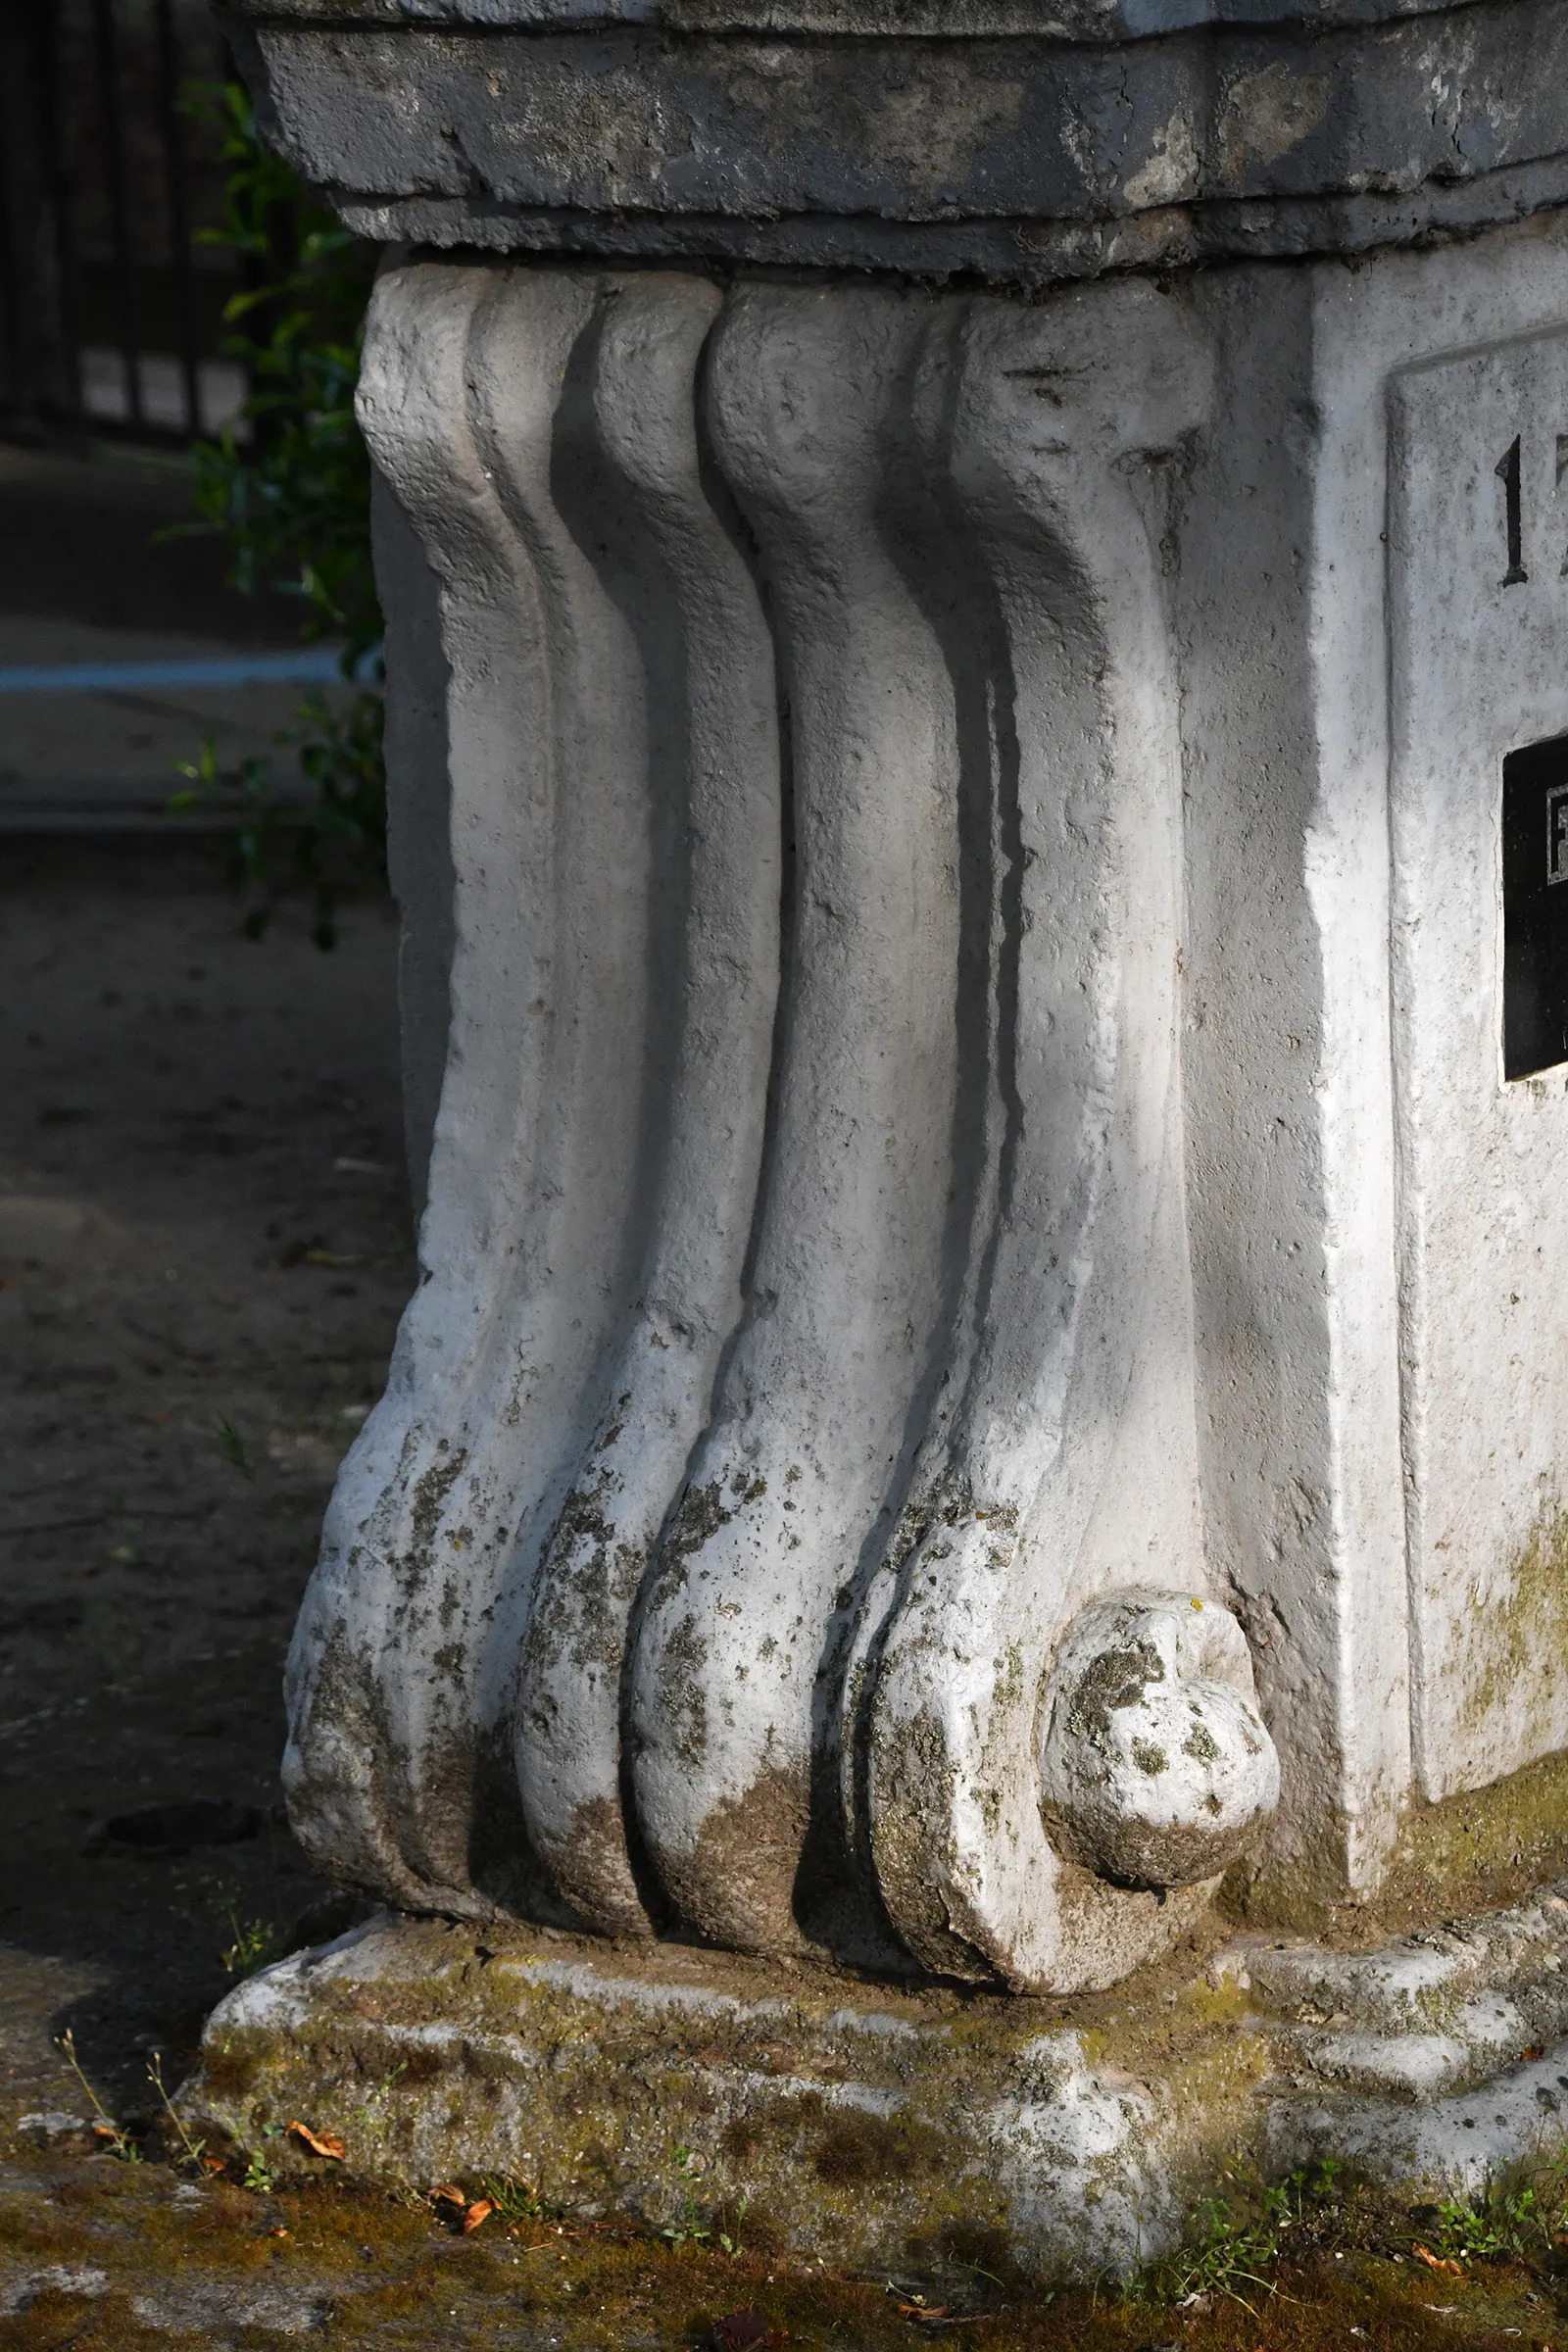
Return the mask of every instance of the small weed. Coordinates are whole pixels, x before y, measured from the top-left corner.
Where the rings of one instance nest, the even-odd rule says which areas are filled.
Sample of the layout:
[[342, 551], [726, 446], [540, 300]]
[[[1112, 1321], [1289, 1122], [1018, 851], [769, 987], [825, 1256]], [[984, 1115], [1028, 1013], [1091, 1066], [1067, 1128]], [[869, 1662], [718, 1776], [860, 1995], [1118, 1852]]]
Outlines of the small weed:
[[[678, 2220], [662, 2229], [660, 2235], [674, 2249], [684, 2245], [715, 2246], [729, 2258], [738, 2258], [744, 2250], [739, 2230], [748, 2207], [745, 2199], [728, 2212], [705, 2220], [694, 2189], [707, 2174], [709, 2160], [682, 2144], [672, 2150], [674, 2162], [685, 2187]], [[727, 2218], [730, 2228], [721, 2226]]]
[[1450, 2199], [1442, 2206], [1437, 2251], [1447, 2260], [1487, 2259], [1518, 2249], [1520, 2224], [1524, 2223], [1534, 2202], [1533, 2192], [1526, 2190], [1521, 2198], [1493, 2202], [1484, 2196], [1473, 2203]]
[[[276, 2172], [274, 2167], [262, 2152], [255, 2152], [250, 2156], [241, 2185], [255, 2193], [268, 2194], [274, 2190], [276, 2183]], [[262, 2137], [267, 2140], [276, 2140], [285, 2137], [284, 2129], [273, 2123], [262, 2127]]]
[[1220, 2296], [1252, 2311], [1248, 2288], [1270, 2296], [1278, 2290], [1271, 2274], [1280, 2256], [1285, 2232], [1298, 2229], [1306, 2233], [1321, 2227], [1338, 2195], [1337, 2177], [1342, 2168], [1335, 2160], [1326, 2159], [1309, 2168], [1298, 2169], [1277, 2183], [1265, 2183], [1238, 2160], [1225, 2170], [1230, 2193], [1203, 2201], [1192, 2215], [1193, 2232], [1188, 2244], [1142, 2276], [1134, 2292], [1176, 2304], [1198, 2295]]
[[226, 1417], [218, 1423], [215, 1443], [220, 1455], [248, 1479], [255, 1479], [256, 1469], [248, 1453], [243, 1438]]
[[162, 2053], [155, 2050], [147, 2068], [148, 2075], [178, 2139], [180, 2151], [177, 2162], [190, 2165], [193, 2170], [200, 2171], [207, 2169], [205, 2139], [193, 2139], [174, 2106], [167, 2089], [162, 2072]]
[[221, 1915], [227, 1924], [232, 1940], [219, 1956], [228, 1976], [242, 1980], [258, 1972], [278, 1956], [279, 1934], [275, 1924], [263, 1920], [242, 1921], [231, 1897], [222, 1906]]
[[733, 2259], [740, 2259], [745, 2249], [739, 2233], [745, 2217], [749, 2200], [742, 2198], [733, 2213], [733, 2236], [721, 2229], [715, 2231], [716, 2242], [723, 2253]]
[[1561, 2165], [1543, 2168], [1535, 2179], [1504, 2176], [1490, 2181], [1472, 2200], [1450, 2199], [1438, 2208], [1437, 2252], [1445, 2260], [1464, 2262], [1527, 2256], [1544, 2249], [1564, 2225], [1565, 2184]]
[[482, 2195], [491, 2205], [497, 2217], [508, 2223], [524, 2222], [553, 2223], [560, 2218], [561, 2209], [542, 2198], [536, 2183], [533, 2187], [516, 2180], [483, 2177]]
[[94, 2126], [94, 2132], [118, 2161], [136, 2164], [141, 2158], [141, 2151], [131, 2136], [110, 2114], [86, 2076], [75, 2051], [73, 2032], [68, 2030], [58, 2044], [78, 2083], [90, 2102], [97, 2120]]
[[673, 2248], [688, 2244], [705, 2246], [713, 2234], [703, 2222], [693, 2185], [707, 2173], [707, 2159], [682, 2144], [677, 2144], [673, 2150], [674, 2163], [685, 2186], [679, 2219], [676, 2223], [663, 2228], [661, 2234]]
[[1210, 2199], [1198, 2209], [1193, 2218], [1197, 2227], [1193, 2241], [1161, 2266], [1160, 2283], [1161, 2299], [1182, 2303], [1192, 2296], [1220, 2294], [1250, 2311], [1254, 2308], [1244, 2288], [1272, 2292], [1268, 2272], [1278, 2253], [1278, 2237], [1269, 2218], [1240, 2221], [1228, 2199]]

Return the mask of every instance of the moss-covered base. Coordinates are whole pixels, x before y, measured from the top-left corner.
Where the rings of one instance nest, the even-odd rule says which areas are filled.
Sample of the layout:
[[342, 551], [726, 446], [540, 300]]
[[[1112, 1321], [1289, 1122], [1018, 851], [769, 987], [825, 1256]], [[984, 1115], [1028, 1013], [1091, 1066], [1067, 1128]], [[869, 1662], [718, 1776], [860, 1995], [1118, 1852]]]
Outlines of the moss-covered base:
[[1348, 1899], [1337, 1872], [1325, 1864], [1320, 1885], [1309, 1884], [1300, 1867], [1273, 1871], [1267, 1866], [1237, 1868], [1226, 1881], [1221, 1899], [1226, 1915], [1241, 1928], [1265, 1929], [1287, 1924], [1347, 1947], [1420, 1928], [1426, 1921], [1520, 1901], [1533, 1889], [1568, 1872], [1568, 1751], [1559, 1751], [1476, 1789], [1460, 1790], [1436, 1803], [1411, 1803], [1373, 1894]]
[[1568, 2054], [1568, 1901], [1552, 1896], [1527, 1910], [1356, 1962], [1311, 1947], [1257, 1940], [1218, 1951], [1196, 1940], [1121, 1994], [1068, 2002], [889, 1987], [842, 1973], [740, 1960], [674, 1944], [618, 1949], [543, 1930], [494, 1934], [382, 1915], [329, 1947], [294, 1956], [236, 1989], [210, 2020], [200, 2072], [180, 2096], [192, 2130], [286, 2178], [330, 2167], [352, 2179], [418, 2189], [495, 2180], [540, 2207], [589, 2218], [627, 2213], [671, 2233], [745, 2235], [851, 2268], [931, 2265], [955, 2254], [1020, 2278], [1126, 2269], [1175, 2244], [1191, 2207], [1240, 2153], [1274, 2169], [1336, 2148], [1389, 2180], [1468, 2185], [1555, 2131]]
[[1110, 2010], [938, 1990], [915, 1995], [845, 1975], [745, 1961], [671, 1944], [619, 1950], [540, 1930], [475, 1936], [443, 1923], [381, 1919], [318, 1954], [300, 1954], [245, 1984], [214, 2015], [185, 2106], [202, 2132], [260, 2154], [282, 2174], [320, 2166], [290, 2123], [341, 2138], [350, 2175], [416, 2187], [492, 2175], [524, 2183], [542, 2202], [585, 2216], [627, 2211], [664, 2229], [720, 2228], [745, 2207], [747, 2232], [852, 2267], [926, 2261], [961, 2242], [976, 2260], [1028, 2273], [1112, 2266], [1155, 2252], [1178, 2234], [1194, 2174], [1256, 2135], [1252, 2089], [1270, 2062], [1266, 2039], [1244, 2026], [1245, 1995], [1191, 1974], [1122, 2020], [1115, 2061], [1102, 2055]]

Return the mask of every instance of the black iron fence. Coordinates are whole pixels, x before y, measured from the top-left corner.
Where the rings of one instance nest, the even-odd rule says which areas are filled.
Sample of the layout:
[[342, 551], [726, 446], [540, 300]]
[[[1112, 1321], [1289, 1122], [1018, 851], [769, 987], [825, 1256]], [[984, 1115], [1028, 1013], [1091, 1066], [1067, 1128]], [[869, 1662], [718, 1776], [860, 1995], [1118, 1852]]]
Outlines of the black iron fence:
[[219, 129], [185, 103], [193, 88], [221, 79], [227, 63], [205, 0], [0, 0], [0, 431], [12, 437], [79, 438], [91, 434], [122, 434], [177, 444], [218, 428], [245, 397], [243, 374], [222, 353], [222, 309], [239, 280], [235, 257], [202, 239], [222, 218]]

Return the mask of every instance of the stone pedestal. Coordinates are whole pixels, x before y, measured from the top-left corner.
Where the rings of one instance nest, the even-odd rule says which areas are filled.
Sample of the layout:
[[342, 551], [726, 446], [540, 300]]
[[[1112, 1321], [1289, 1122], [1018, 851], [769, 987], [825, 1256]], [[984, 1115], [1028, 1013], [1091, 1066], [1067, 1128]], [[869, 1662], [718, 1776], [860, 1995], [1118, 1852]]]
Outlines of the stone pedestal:
[[274, 138], [358, 228], [395, 240], [372, 309], [360, 409], [380, 473], [396, 881], [405, 906], [412, 1152], [428, 1174], [422, 1264], [387, 1393], [345, 1466], [290, 1664], [292, 1819], [324, 1865], [410, 1911], [712, 1945], [1026, 1994], [1105, 1988], [1169, 1946], [1214, 1899], [1304, 1932], [1443, 1851], [1455, 1800], [1551, 1848], [1568, 1722], [1563, 1255], [1568, 1195], [1568, 0], [1205, 8], [1183, 0], [984, 0], [953, 12], [692, 0], [253, 0], [232, 24]]
[[854, 2270], [941, 2278], [976, 2265], [1002, 2282], [1129, 2271], [1178, 2243], [1194, 2203], [1237, 2161], [1279, 2174], [1325, 2156], [1419, 2197], [1470, 2193], [1559, 2139], [1568, 2097], [1568, 1899], [1560, 1886], [1524, 1905], [1352, 1956], [1297, 1938], [1244, 1937], [1196, 1964], [1189, 1950], [1114, 1995], [1047, 2002], [1004, 1994], [869, 1984], [812, 1965], [751, 1960], [664, 1943], [634, 1953], [546, 1931], [377, 1919], [332, 1945], [283, 1961], [227, 1997], [207, 2028], [201, 2076], [180, 2096], [185, 2124], [211, 2146], [262, 2150], [276, 2173], [304, 2178], [320, 2167], [286, 2126], [297, 2117], [341, 2140], [346, 2178], [416, 2189], [507, 2179], [552, 2209], [585, 2219], [627, 2213], [657, 2230], [693, 2227]]

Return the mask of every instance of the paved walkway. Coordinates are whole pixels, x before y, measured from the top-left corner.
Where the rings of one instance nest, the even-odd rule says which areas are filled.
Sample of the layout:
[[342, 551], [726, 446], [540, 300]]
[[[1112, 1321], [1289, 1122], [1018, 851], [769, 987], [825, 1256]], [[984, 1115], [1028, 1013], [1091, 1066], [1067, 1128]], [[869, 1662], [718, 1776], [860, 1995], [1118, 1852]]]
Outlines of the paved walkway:
[[[169, 798], [184, 786], [178, 763], [197, 760], [205, 740], [213, 741], [220, 772], [235, 775], [248, 759], [269, 759], [284, 798], [299, 790], [297, 768], [282, 736], [299, 725], [300, 705], [310, 694], [343, 700], [331, 656], [313, 649], [272, 653], [159, 630], [106, 629], [78, 621], [0, 615], [0, 833], [142, 829], [170, 824]], [[261, 664], [293, 674], [257, 679]]]
[[[122, 833], [192, 822], [168, 818], [166, 804], [182, 783], [177, 762], [196, 759], [204, 739], [213, 739], [220, 769], [233, 774], [247, 759], [271, 756], [283, 791], [295, 780], [292, 759], [274, 740], [297, 723], [298, 705], [310, 692], [342, 693], [320, 676], [331, 656], [299, 646], [295, 606], [277, 598], [246, 599], [224, 585], [222, 547], [205, 538], [158, 536], [191, 517], [188, 479], [175, 460], [109, 449], [81, 460], [0, 447], [0, 835], [63, 830]], [[39, 688], [38, 670], [84, 672]], [[273, 665], [270, 680], [254, 676], [257, 663]]]

